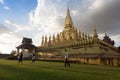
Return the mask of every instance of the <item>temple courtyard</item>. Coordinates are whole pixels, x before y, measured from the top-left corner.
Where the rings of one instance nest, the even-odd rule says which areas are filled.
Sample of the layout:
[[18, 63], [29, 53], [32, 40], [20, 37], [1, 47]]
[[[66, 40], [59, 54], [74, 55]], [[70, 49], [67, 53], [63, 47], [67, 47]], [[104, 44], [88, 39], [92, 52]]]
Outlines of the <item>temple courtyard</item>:
[[71, 67], [64, 67], [64, 63], [62, 62], [52, 62], [40, 61], [36, 61], [36, 63], [35, 64], [31, 64], [31, 61], [27, 60], [29, 61], [23, 61], [23, 64], [18, 64], [16, 60], [6, 60], [0, 59], [0, 80], [119, 80], [120, 78], [120, 68], [119, 66], [115, 67], [111, 66], [98, 65], [82, 64], [77, 64], [71, 63]]

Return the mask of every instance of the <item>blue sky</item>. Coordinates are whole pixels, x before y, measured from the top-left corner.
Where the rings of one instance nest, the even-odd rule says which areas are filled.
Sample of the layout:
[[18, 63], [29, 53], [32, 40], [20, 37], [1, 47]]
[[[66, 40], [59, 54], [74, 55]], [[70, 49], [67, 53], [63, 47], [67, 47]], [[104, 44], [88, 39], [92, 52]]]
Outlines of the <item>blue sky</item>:
[[52, 37], [53, 33], [55, 36], [57, 33], [62, 31], [64, 26], [64, 21], [68, 4], [71, 12], [71, 14], [74, 24], [74, 26], [82, 31], [83, 31], [92, 36], [94, 26], [96, 26], [98, 34], [101, 39], [103, 38], [105, 31], [114, 41], [115, 39], [116, 44], [114, 45], [119, 46], [120, 44], [120, 14], [120, 0], [0, 0], [0, 46], [0, 51], [3, 53], [10, 53], [11, 51], [16, 49], [14, 48], [20, 44], [23, 37], [33, 38], [33, 44], [37, 45], [35, 46], [40, 46], [41, 42], [41, 39], [42, 35], [47, 35], [47, 36], [51, 35]]
[[[0, 15], [1, 17], [0, 21], [3, 22], [4, 22], [4, 18], [11, 19], [16, 22], [19, 23], [24, 24], [22, 23], [26, 24], [28, 19], [28, 14], [31, 10], [35, 8], [37, 4], [37, 1], [35, 0], [4, 0], [4, 3], [0, 5], [0, 13], [1, 11]], [[9, 10], [3, 9], [5, 8], [2, 8], [6, 6], [9, 7]]]

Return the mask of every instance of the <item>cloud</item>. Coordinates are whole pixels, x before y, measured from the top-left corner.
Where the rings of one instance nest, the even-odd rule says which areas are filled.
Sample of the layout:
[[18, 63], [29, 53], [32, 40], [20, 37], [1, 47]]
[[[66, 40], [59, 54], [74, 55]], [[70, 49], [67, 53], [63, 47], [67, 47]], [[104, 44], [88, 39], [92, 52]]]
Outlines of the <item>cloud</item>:
[[15, 46], [20, 44], [22, 37], [22, 36], [13, 32], [6, 27], [2, 25], [0, 25], [0, 51], [3, 53], [7, 53], [11, 52], [11, 50], [15, 49]]
[[[32, 10], [27, 14], [29, 14], [29, 18], [28, 25], [25, 25], [27, 26], [17, 24], [14, 22], [9, 20], [5, 20], [6, 23], [11, 25], [15, 27], [16, 31], [17, 32], [21, 32], [23, 36], [24, 35], [32, 37], [35, 42], [35, 44], [39, 44], [39, 41], [41, 41], [41, 36], [44, 35], [52, 35], [57, 33], [63, 30], [64, 26], [64, 21], [66, 14], [67, 5], [69, 5], [69, 7], [71, 12], [71, 16], [73, 20], [75, 27], [87, 33], [92, 35], [93, 31], [93, 29], [96, 25], [97, 31], [100, 35], [101, 38], [105, 32], [109, 33], [109, 34], [115, 41], [120, 43], [118, 36], [116, 35], [120, 34], [120, 15], [119, 17], [120, 11], [120, 0], [64, 0], [66, 1], [60, 0], [54, 0], [56, 1], [50, 0], [37, 0], [38, 3], [37, 4], [36, 8]], [[113, 37], [113, 36], [117, 36], [117, 37]]]
[[35, 26], [39, 26], [41, 30], [42, 28], [43, 32], [43, 33], [48, 34], [52, 34], [58, 32], [60, 29], [61, 31], [61, 22], [60, 24], [61, 20], [59, 20], [63, 18], [63, 15], [62, 14], [58, 12], [57, 7], [56, 9], [55, 5], [52, 5], [52, 2], [50, 7], [50, 4], [48, 4], [50, 2], [49, 0], [48, 3], [46, 2], [48, 1], [43, 0], [38, 0], [38, 3], [36, 8], [34, 9], [36, 10], [32, 10], [29, 14], [29, 19], [31, 24]]
[[21, 37], [15, 34], [11, 33], [4, 33], [0, 35], [1, 36], [0, 39], [0, 49], [2, 53], [10, 53], [12, 51], [10, 50], [15, 50], [15, 47], [19, 45], [21, 42]]
[[16, 23], [9, 20], [5, 19], [4, 23], [5, 21], [5, 23], [10, 25], [14, 27], [15, 28], [15, 32], [22, 31], [20, 30], [24, 29], [24, 27], [20, 25], [16, 24]]
[[113, 32], [115, 33], [113, 34], [112, 32], [112, 35], [115, 35], [119, 32], [117, 32], [113, 31], [119, 29], [120, 24], [119, 26], [118, 24], [120, 21], [120, 15], [119, 17], [120, 9], [120, 1], [118, 0], [95, 0], [95, 2], [92, 2], [94, 3], [90, 5], [94, 7], [90, 9], [89, 9], [87, 14], [86, 14], [88, 17], [86, 21], [86, 22], [97, 25], [98, 31], [98, 32], [102, 33], [106, 31], [105, 30], [108, 32], [112, 31]]
[[8, 6], [4, 6], [3, 9], [8, 10], [9, 10], [9, 7]]
[[33, 26], [32, 28], [31, 25], [25, 25], [27, 26], [18, 24], [17, 23], [7, 19], [5, 19], [4, 22], [9, 25], [13, 27], [14, 30], [12, 31], [16, 32], [25, 31], [29, 31], [33, 30]]
[[4, 4], [4, 0], [0, 0], [0, 3], [3, 4]]
[[4, 5], [3, 6], [3, 9], [7, 10], [11, 9], [5, 4], [5, 0], [0, 0], [0, 4]]
[[[33, 40], [34, 43], [34, 40], [38, 42], [38, 40], [37, 41], [35, 37], [37, 37], [35, 36], [41, 34], [39, 33], [43, 31], [39, 28], [40, 27], [29, 25], [24, 26], [26, 25], [20, 25], [10, 20], [6, 19], [5, 20], [4, 22], [8, 25], [10, 25], [10, 27], [12, 30], [10, 31], [13, 31], [9, 33], [13, 33], [11, 34], [17, 36], [15, 37], [20, 36], [19, 38], [23, 39], [21, 38], [26, 37], [34, 39]], [[35, 44], [39, 45], [38, 44], [38, 43], [35, 42]], [[38, 38], [37, 38], [37, 39], [38, 39]]]
[[12, 31], [12, 30], [5, 26], [4, 25], [0, 24], [0, 51], [3, 53], [9, 53], [12, 51], [10, 50], [15, 50], [15, 46], [18, 46], [21, 42], [21, 40], [23, 36], [20, 34], [13, 32]]
[[9, 32], [10, 30], [5, 26], [1, 24], [0, 25], [0, 34]]
[[0, 35], [7, 34], [12, 35], [17, 37], [21, 37], [21, 35], [12, 31], [12, 30], [5, 26], [1, 24], [0, 25]]
[[[118, 42], [120, 42], [120, 34], [114, 36], [111, 36], [112, 39], [115, 39], [116, 42], [118, 43]], [[120, 43], [119, 43], [120, 44]]]
[[[65, 16], [62, 9], [61, 10], [56, 9], [58, 8], [60, 9], [60, 6], [56, 5], [58, 4], [53, 4], [53, 2], [48, 0], [38, 0], [38, 4], [37, 4], [36, 8], [29, 13], [29, 25], [32, 25], [32, 27], [38, 29], [39, 31], [35, 34], [33, 35], [35, 35], [33, 39], [35, 44], [35, 45], [40, 46], [41, 41], [42, 37], [43, 36], [47, 35], [47, 36], [51, 35], [51, 36], [56, 34], [61, 31], [62, 31], [64, 24], [63, 26], [64, 22], [64, 18]], [[57, 3], [61, 3], [61, 0], [56, 0], [58, 1], [54, 1]], [[66, 12], [65, 13], [66, 15]]]
[[11, 33], [4, 33], [2, 34], [1, 35], [0, 39], [1, 41], [0, 42], [4, 44], [16, 44], [14, 43], [18, 42], [18, 38], [21, 38]]
[[[113, 36], [115, 36], [120, 33], [119, 28], [120, 30], [120, 15], [119, 17], [120, 11], [120, 1], [118, 0], [67, 0], [63, 2], [62, 0], [58, 0], [54, 2], [53, 1], [43, 0], [38, 0], [38, 3], [36, 8], [29, 13], [30, 24], [31, 22], [33, 25], [40, 26], [41, 31], [42, 29], [41, 35], [43, 32], [44, 36], [45, 34], [48, 35], [56, 33], [62, 31], [62, 30], [64, 26], [64, 21], [66, 14], [66, 8], [69, 3], [69, 5], [70, 9], [72, 18], [75, 26], [76, 27], [81, 30], [87, 33], [92, 35], [93, 31], [93, 29], [96, 25], [97, 31], [100, 35], [101, 38], [101, 33], [103, 37], [105, 35], [103, 35], [106, 31], [111, 37]], [[114, 38], [116, 42], [120, 42], [117, 37], [115, 38], [113, 37], [113, 40]], [[58, 4], [63, 3], [60, 5]]]

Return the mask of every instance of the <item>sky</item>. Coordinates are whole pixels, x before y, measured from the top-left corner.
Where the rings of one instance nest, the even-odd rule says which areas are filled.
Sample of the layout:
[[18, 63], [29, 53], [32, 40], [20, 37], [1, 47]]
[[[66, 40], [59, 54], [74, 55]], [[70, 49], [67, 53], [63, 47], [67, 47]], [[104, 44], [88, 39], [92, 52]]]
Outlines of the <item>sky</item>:
[[106, 32], [110, 37], [113, 40], [115, 40], [115, 46], [119, 46], [120, 44], [120, 0], [0, 0], [0, 52], [5, 53], [10, 53], [12, 50], [16, 50], [16, 46], [20, 45], [23, 37], [32, 38], [33, 42], [34, 45], [39, 46], [41, 45], [41, 39], [42, 35], [47, 35], [47, 36], [55, 34], [53, 35], [55, 35], [63, 30], [64, 26], [64, 21], [66, 14], [67, 7], [69, 6], [69, 7], [71, 14], [72, 19], [75, 27], [83, 32], [87, 32], [86, 33], [91, 35], [92, 37], [94, 27], [96, 27], [99, 37], [101, 40]]

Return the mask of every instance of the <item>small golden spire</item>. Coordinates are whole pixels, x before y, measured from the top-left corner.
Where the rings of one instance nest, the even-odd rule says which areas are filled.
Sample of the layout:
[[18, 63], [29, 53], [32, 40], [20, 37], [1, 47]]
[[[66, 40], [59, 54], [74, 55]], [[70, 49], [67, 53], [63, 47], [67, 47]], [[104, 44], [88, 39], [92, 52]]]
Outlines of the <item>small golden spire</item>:
[[55, 42], [55, 35], [53, 35], [53, 42]]
[[107, 33], [105, 33], [105, 36], [107, 36]]
[[45, 36], [45, 43], [47, 43], [47, 36]]
[[93, 36], [94, 38], [98, 38], [98, 35], [96, 29], [96, 25], [94, 28], [94, 32]]
[[44, 43], [44, 36], [42, 36], [42, 42], [41, 44], [43, 47]]

